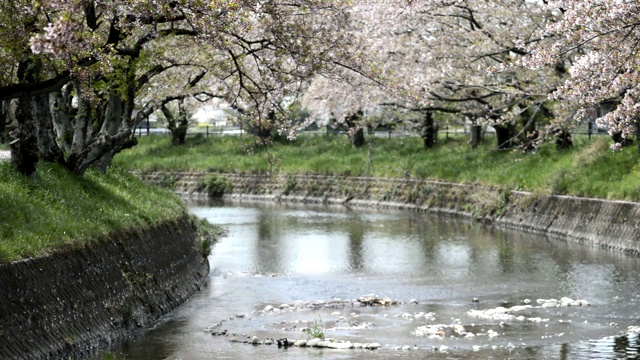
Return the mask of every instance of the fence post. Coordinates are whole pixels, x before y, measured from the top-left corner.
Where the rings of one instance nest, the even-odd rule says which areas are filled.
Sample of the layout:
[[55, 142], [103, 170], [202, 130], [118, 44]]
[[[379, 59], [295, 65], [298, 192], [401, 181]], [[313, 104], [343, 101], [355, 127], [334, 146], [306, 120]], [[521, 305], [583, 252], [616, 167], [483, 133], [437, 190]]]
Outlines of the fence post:
[[592, 123], [590, 120], [588, 123], [588, 139], [591, 140], [592, 128]]
[[206, 136], [204, 137], [208, 138], [209, 136], [209, 127], [207, 124], [206, 129]]

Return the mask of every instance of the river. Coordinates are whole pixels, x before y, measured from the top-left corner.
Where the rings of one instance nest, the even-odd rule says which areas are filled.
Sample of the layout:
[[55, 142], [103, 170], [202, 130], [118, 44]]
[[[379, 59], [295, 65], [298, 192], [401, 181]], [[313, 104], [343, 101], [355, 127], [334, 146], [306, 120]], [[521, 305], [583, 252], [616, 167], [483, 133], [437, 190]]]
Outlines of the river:
[[[640, 321], [640, 262], [638, 258], [535, 235], [501, 230], [463, 221], [407, 211], [351, 209], [344, 207], [289, 205], [254, 202], [226, 202], [211, 204], [191, 204], [190, 211], [228, 229], [229, 235], [214, 246], [210, 257], [211, 273], [202, 291], [142, 335], [110, 350], [117, 359], [340, 359], [432, 358], [613, 359], [635, 357], [640, 353], [639, 329]], [[377, 350], [282, 347], [242, 343], [255, 336], [257, 341], [268, 339], [309, 339], [309, 330], [340, 341], [381, 345]], [[380, 306], [359, 306], [390, 299], [395, 304]]]

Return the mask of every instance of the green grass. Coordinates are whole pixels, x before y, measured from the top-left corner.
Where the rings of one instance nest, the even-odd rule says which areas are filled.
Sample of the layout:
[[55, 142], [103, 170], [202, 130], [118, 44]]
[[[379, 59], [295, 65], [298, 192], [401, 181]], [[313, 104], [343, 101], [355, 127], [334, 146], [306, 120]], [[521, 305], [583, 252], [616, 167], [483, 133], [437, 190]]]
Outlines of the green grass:
[[80, 247], [103, 236], [119, 230], [146, 227], [164, 220], [174, 219], [186, 213], [185, 207], [181, 200], [169, 192], [148, 185], [121, 170], [116, 169], [105, 175], [89, 171], [84, 178], [76, 177], [57, 165], [43, 164], [39, 166], [35, 180], [23, 177], [16, 173], [8, 162], [0, 162], [0, 208], [2, 212], [0, 219], [0, 261], [11, 261], [28, 257], [34, 257], [57, 251]]
[[344, 136], [301, 137], [293, 143], [272, 145], [267, 150], [279, 160], [275, 165], [268, 163], [265, 149], [256, 149], [252, 156], [243, 149], [252, 144], [249, 138], [230, 137], [188, 138], [186, 146], [172, 147], [168, 137], [161, 136], [141, 137], [139, 145], [116, 156], [114, 162], [122, 167], [144, 171], [161, 170], [232, 172], [278, 172], [286, 174], [329, 174], [386, 177], [404, 177], [406, 173], [415, 178], [501, 186], [505, 188], [537, 192], [633, 201], [640, 201], [640, 175], [636, 170], [639, 158], [635, 145], [618, 152], [609, 151], [609, 139], [605, 136], [588, 139], [580, 135], [574, 138], [575, 147], [567, 150], [556, 150], [553, 144], [543, 144], [536, 154], [523, 154], [520, 150], [496, 151], [494, 141], [490, 137], [475, 150], [468, 149], [467, 138], [462, 136], [442, 138], [436, 148], [425, 150], [422, 146], [422, 140], [416, 137], [385, 139], [380, 138], [370, 139], [368, 145], [359, 149], [352, 148]]

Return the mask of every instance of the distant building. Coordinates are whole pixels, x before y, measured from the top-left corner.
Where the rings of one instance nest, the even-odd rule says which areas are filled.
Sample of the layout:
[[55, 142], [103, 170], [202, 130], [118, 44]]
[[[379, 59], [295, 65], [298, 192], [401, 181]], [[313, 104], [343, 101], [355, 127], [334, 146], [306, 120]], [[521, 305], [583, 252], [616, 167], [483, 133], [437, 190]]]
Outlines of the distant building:
[[235, 121], [234, 110], [230, 109], [223, 109], [215, 107], [209, 105], [200, 108], [196, 111], [192, 117], [192, 120], [199, 126], [207, 126], [224, 127]]

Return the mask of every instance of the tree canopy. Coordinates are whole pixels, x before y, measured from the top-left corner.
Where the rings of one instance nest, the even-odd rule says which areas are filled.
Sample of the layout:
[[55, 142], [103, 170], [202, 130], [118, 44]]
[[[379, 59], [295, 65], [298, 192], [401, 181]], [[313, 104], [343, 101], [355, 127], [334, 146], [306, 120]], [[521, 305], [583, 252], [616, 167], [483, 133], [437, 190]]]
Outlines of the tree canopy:
[[315, 0], [301, 1], [269, 0], [189, 0], [16, 0], [0, 3], [0, 96], [2, 117], [10, 113], [18, 125], [12, 136], [13, 161], [22, 173], [32, 174], [39, 159], [59, 162], [80, 175], [93, 165], [105, 171], [115, 153], [135, 145], [135, 125], [155, 111], [164, 110], [171, 101], [182, 105], [218, 98], [244, 114], [251, 128], [289, 130], [288, 116], [273, 115], [286, 112], [289, 103], [304, 95], [303, 104], [315, 110], [316, 115], [346, 123], [353, 133], [365, 126], [366, 115], [386, 107], [426, 113], [419, 121], [427, 147], [434, 135], [434, 112], [456, 113], [465, 124], [496, 126], [499, 146], [512, 137], [536, 143], [551, 135], [566, 140], [575, 121], [589, 117], [605, 102], [614, 110], [601, 116], [597, 123], [623, 140], [638, 130], [638, 2], [629, 0], [552, 1], [486, 0]]
[[[204, 98], [219, 97], [242, 109], [258, 122], [280, 105], [283, 97], [294, 96], [304, 90], [307, 78], [335, 67], [351, 67], [354, 60], [349, 52], [351, 40], [338, 30], [348, 21], [347, 2], [342, 0], [280, 1], [124, 1], [68, 0], [53, 1], [21, 0], [4, 5], [2, 16], [7, 17], [0, 31], [3, 67], [0, 71], [0, 99], [17, 99], [21, 111], [17, 111], [18, 129], [15, 135], [14, 159], [18, 163], [32, 163], [39, 158], [61, 162], [80, 175], [90, 166], [98, 164], [104, 170], [115, 153], [135, 144], [133, 130], [138, 121], [169, 102], [187, 97]], [[37, 139], [29, 134], [37, 133], [37, 129], [45, 129]], [[27, 166], [22, 172], [31, 173], [34, 166]], [[32, 149], [36, 143], [40, 144], [38, 151]], [[36, 109], [41, 113], [33, 119]], [[48, 150], [55, 155], [45, 156]], [[40, 96], [40, 103], [34, 102]]]
[[[530, 54], [523, 63], [533, 69], [537, 69], [554, 64], [560, 63], [568, 68], [569, 76], [555, 90], [549, 98], [565, 103], [574, 104], [577, 110], [575, 118], [579, 120], [591, 117], [602, 103], [614, 103], [609, 112], [597, 118], [598, 125], [607, 129], [612, 134], [620, 133], [623, 140], [638, 131], [640, 88], [640, 50], [637, 45], [640, 40], [640, 2], [633, 0], [596, 0], [576, 1], [545, 1], [545, 8], [551, 20], [538, 36], [548, 38], [547, 42], [525, 46]], [[622, 145], [618, 142], [612, 146], [615, 150]]]

